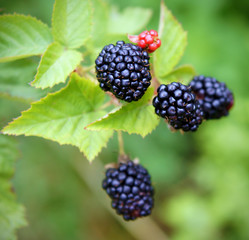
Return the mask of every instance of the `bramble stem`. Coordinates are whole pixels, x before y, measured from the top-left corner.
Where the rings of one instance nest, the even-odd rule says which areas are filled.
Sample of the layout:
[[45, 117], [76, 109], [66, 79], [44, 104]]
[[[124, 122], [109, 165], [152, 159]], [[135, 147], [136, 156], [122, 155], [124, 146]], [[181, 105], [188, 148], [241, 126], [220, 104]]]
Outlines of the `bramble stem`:
[[119, 155], [125, 155], [124, 146], [123, 137], [122, 136], [122, 132], [121, 131], [117, 131], [118, 136], [119, 148]]
[[155, 89], [156, 91], [157, 89], [160, 85], [160, 83], [156, 77], [155, 74], [153, 67], [151, 68], [152, 78], [152, 85]]
[[116, 214], [114, 210], [110, 206], [110, 202], [103, 191], [101, 191], [100, 183], [101, 183], [103, 175], [103, 171], [104, 167], [102, 163], [97, 159], [90, 165], [87, 161], [82, 161], [82, 156], [74, 157], [74, 161], [70, 163], [72, 168], [75, 172], [83, 184], [87, 186], [89, 190], [95, 197], [95, 198], [99, 200], [100, 205], [102, 205], [113, 218], [125, 229], [126, 229], [128, 233], [132, 235], [134, 239], [141, 240], [149, 240], [153, 239], [160, 240], [167, 240], [169, 239], [166, 233], [158, 224], [153, 218], [148, 216], [142, 219], [137, 220], [132, 222], [128, 222], [124, 221], [121, 217]]
[[125, 154], [124, 148], [124, 144], [123, 140], [122, 133], [121, 131], [117, 131], [118, 136], [119, 148], [119, 152], [118, 163], [126, 163], [130, 160], [129, 156]]

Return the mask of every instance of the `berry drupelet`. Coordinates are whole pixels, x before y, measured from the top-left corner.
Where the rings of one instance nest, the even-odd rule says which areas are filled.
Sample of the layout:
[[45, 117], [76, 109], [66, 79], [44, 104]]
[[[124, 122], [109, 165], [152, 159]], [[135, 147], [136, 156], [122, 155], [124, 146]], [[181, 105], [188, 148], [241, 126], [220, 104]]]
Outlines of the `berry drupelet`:
[[157, 31], [153, 30], [147, 31], [148, 30], [144, 31], [138, 35], [128, 35], [129, 40], [134, 43], [138, 43], [136, 44], [142, 48], [142, 49], [146, 49], [149, 53], [151, 53], [158, 49], [161, 45], [161, 40], [159, 39]]
[[100, 87], [105, 91], [109, 91], [113, 93], [116, 97], [120, 99], [128, 102], [135, 101], [139, 100], [144, 94], [148, 87], [150, 86], [151, 82], [150, 66], [149, 61], [150, 57], [146, 51], [143, 51], [141, 47], [134, 45], [130, 43], [126, 43], [122, 41], [118, 41], [115, 45], [111, 44], [104, 47], [95, 61], [96, 67], [97, 78], [100, 84]]
[[215, 78], [209, 77], [205, 77], [201, 75], [202, 76], [197, 76], [191, 81], [189, 85], [191, 86], [192, 90], [196, 96], [204, 112], [204, 115], [205, 119], [218, 119], [222, 117], [223, 116], [227, 116], [231, 107], [233, 106], [234, 100], [232, 92], [227, 88], [225, 83], [217, 81]]
[[153, 188], [151, 184], [150, 176], [146, 169], [139, 164], [135, 164], [133, 161], [129, 161], [126, 163], [120, 163], [117, 168], [109, 168], [106, 172], [106, 177], [103, 181], [102, 186], [103, 188], [112, 199], [112, 207], [116, 210], [117, 214], [122, 215], [125, 220], [134, 220], [139, 217], [150, 215], [153, 207], [153, 198], [154, 192]]
[[158, 37], [158, 35], [157, 31], [153, 30], [149, 30], [151, 31], [145, 31], [139, 34], [138, 37], [139, 38], [138, 45], [139, 46], [143, 48], [148, 48], [148, 52], [152, 53], [153, 52], [158, 48], [161, 46], [161, 41]]
[[181, 129], [184, 131], [196, 131], [198, 127], [202, 122], [203, 112], [200, 107], [198, 100], [196, 100], [195, 96], [191, 91], [190, 87], [184, 85], [180, 83], [173, 82], [167, 85], [162, 84], [157, 90], [158, 94], [153, 100], [153, 105], [155, 108], [155, 113], [159, 116], [166, 119], [171, 126], [175, 129]]

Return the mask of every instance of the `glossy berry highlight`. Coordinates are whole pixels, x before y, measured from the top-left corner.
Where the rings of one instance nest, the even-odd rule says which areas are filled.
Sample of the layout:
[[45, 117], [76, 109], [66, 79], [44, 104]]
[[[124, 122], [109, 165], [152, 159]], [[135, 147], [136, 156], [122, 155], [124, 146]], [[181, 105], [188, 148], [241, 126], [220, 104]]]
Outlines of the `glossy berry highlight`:
[[112, 207], [116, 210], [117, 214], [122, 215], [125, 220], [134, 220], [138, 218], [150, 215], [153, 207], [154, 202], [153, 198], [154, 192], [153, 188], [151, 185], [151, 178], [148, 172], [144, 167], [139, 164], [135, 164], [133, 161], [129, 161], [126, 163], [120, 163], [117, 168], [111, 168], [106, 171], [106, 176], [102, 184], [103, 189], [105, 190], [112, 200]]
[[151, 82], [150, 65], [149, 60], [150, 58], [148, 53], [140, 47], [130, 43], [126, 43], [122, 41], [118, 41], [116, 45], [110, 44], [104, 47], [98, 56], [95, 62], [96, 66], [96, 75], [99, 82], [100, 87], [105, 91], [109, 91], [113, 93], [116, 97], [120, 99], [128, 102], [135, 101], [139, 100], [144, 94], [148, 87], [150, 86]]
[[220, 82], [214, 78], [210, 77], [206, 77], [201, 75], [202, 76], [197, 76], [191, 81], [189, 85], [199, 101], [200, 104], [204, 112], [204, 115], [205, 119], [218, 119], [229, 114], [229, 110], [230, 110], [234, 103], [234, 98], [232, 93], [227, 87], [225, 83], [221, 82]]
[[198, 101], [195, 96], [191, 91], [190, 87], [184, 85], [180, 83], [174, 82], [167, 85], [162, 84], [157, 90], [157, 96], [153, 100], [153, 105], [155, 108], [155, 113], [159, 116], [166, 119], [170, 126], [176, 130], [181, 129], [186, 132], [189, 131], [196, 131], [202, 122], [203, 112]]

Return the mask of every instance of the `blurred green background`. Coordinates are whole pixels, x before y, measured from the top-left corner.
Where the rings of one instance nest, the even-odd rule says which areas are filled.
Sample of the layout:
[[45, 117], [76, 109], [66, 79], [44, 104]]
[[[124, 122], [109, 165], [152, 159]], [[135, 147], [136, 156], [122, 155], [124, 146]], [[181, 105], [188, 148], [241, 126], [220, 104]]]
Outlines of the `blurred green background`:
[[[191, 0], [166, 0], [166, 4], [188, 32], [188, 45], [181, 62], [193, 64], [199, 74], [210, 75], [226, 83], [235, 94], [235, 105], [228, 118], [204, 122], [195, 134], [170, 133], [163, 121], [155, 131], [144, 139], [135, 135], [125, 135], [125, 149], [133, 157], [138, 157], [143, 165], [150, 171], [156, 190], [155, 205], [151, 220], [166, 234], [162, 239], [185, 240], [213, 240], [217, 239], [232, 240], [249, 240], [249, 98], [248, 94], [249, 86], [249, 2], [245, 0], [211, 0], [207, 1]], [[138, 220], [139, 223], [125, 223], [120, 217], [116, 218], [112, 213], [109, 199], [101, 191], [101, 179], [105, 176], [101, 164], [117, 161], [118, 150], [116, 135], [91, 166], [75, 147], [60, 146], [56, 143], [35, 137], [17, 137], [21, 156], [16, 165], [16, 172], [13, 181], [18, 200], [25, 206], [29, 226], [18, 231], [18, 237], [22, 240], [36, 240], [121, 239], [145, 239], [140, 235], [144, 230], [151, 232], [153, 237], [158, 235], [157, 228], [153, 228], [150, 221]], [[51, 26], [51, 17], [54, 0], [0, 0], [1, 13], [22, 13], [34, 16]], [[151, 9], [153, 13], [146, 29], [158, 28], [160, 0], [136, 0], [109, 0], [109, 3], [121, 10], [127, 7], [138, 7]], [[1, 96], [0, 101], [0, 127], [6, 125], [12, 118], [20, 115], [20, 111], [27, 109], [29, 104], [19, 99], [8, 98]]]

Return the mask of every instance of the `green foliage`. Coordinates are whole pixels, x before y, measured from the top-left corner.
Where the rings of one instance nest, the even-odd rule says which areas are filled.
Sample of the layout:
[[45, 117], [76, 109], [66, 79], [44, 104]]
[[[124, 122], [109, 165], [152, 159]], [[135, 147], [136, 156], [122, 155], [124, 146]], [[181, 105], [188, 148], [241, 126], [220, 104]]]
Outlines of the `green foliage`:
[[64, 82], [69, 74], [75, 69], [82, 59], [81, 53], [77, 51], [73, 50], [68, 50], [58, 43], [54, 42], [48, 48], [42, 57], [39, 66], [35, 79], [32, 83], [33, 86], [42, 88], [51, 87], [61, 82]]
[[19, 135], [23, 134], [27, 136], [39, 136], [59, 142], [61, 144], [71, 144], [78, 147], [86, 156], [90, 161], [94, 159], [102, 148], [105, 146], [108, 140], [112, 135], [112, 130], [106, 130], [99, 132], [94, 132], [83, 129], [84, 127], [99, 118], [105, 114], [105, 112], [99, 108], [104, 102], [104, 94], [99, 87], [89, 80], [80, 77], [76, 74], [72, 74], [70, 81], [67, 87], [58, 92], [51, 94], [39, 101], [32, 104], [31, 108], [28, 110], [23, 112], [22, 116], [15, 120], [2, 131], [7, 134]]
[[[139, 8], [131, 7], [120, 10], [119, 8], [113, 6], [112, 8], [103, 0], [92, 0], [93, 10], [93, 24], [91, 38], [86, 45], [91, 55], [91, 60], [94, 61], [97, 55], [106, 44], [114, 43], [118, 40], [122, 40], [127, 41], [127, 34], [134, 34], [141, 30], [145, 28], [152, 15], [152, 10], [144, 8]], [[136, 24], [133, 23], [136, 22]]]
[[9, 137], [7, 136], [0, 135], [0, 180], [7, 179], [8, 179], [13, 176], [14, 170], [14, 164], [18, 156], [17, 146], [15, 141]]
[[59, 42], [63, 45], [69, 48], [77, 48], [83, 45], [88, 38], [91, 31], [92, 23], [92, 10], [90, 0], [56, 0], [55, 3], [52, 20], [52, 29], [54, 40]]
[[166, 84], [170, 82], [180, 82], [187, 85], [193, 78], [196, 74], [195, 70], [192, 65], [183, 65], [179, 67], [178, 67], [173, 70], [167, 75], [166, 76], [159, 79], [160, 81], [160, 83], [166, 83]]
[[52, 40], [51, 32], [47, 25], [39, 21], [35, 18], [29, 16], [17, 15], [2, 15], [0, 18], [0, 62], [10, 61], [30, 56], [42, 54], [45, 50]]
[[[5, 133], [18, 135], [22, 134], [39, 136], [56, 141], [62, 144], [71, 144], [79, 147], [89, 160], [92, 160], [106, 143], [112, 134], [112, 130], [122, 130], [131, 133], [139, 134], [143, 137], [152, 132], [159, 123], [159, 119], [154, 113], [153, 107], [149, 101], [153, 95], [153, 88], [149, 89], [141, 101], [134, 103], [126, 104], [104, 116], [106, 112], [98, 108], [104, 103], [104, 93], [89, 80], [79, 78], [73, 75], [68, 86], [64, 89], [37, 102], [19, 118], [4, 129]], [[120, 14], [115, 7], [111, 13], [105, 3], [100, 0], [93, 0], [92, 6], [88, 0], [83, 1], [75, 0], [55, 1], [52, 19], [52, 31], [55, 42], [49, 45], [42, 57], [32, 86], [44, 89], [65, 81], [68, 76], [81, 62], [82, 57], [80, 52], [69, 49], [81, 47], [90, 36], [91, 31], [94, 36], [92, 38], [93, 42], [86, 45], [95, 58], [96, 46], [104, 44], [100, 40], [127, 32], [134, 33], [146, 25], [151, 16], [151, 10], [140, 8], [126, 8]], [[161, 29], [162, 40], [166, 42], [156, 59], [160, 60], [165, 52], [170, 53], [168, 58], [165, 58], [168, 66], [167, 71], [160, 72], [160, 68], [164, 70], [156, 61], [155, 69], [164, 80], [189, 78], [193, 71], [191, 67], [184, 66], [171, 71], [180, 58], [179, 52], [184, 50], [185, 33], [168, 10], [162, 4]], [[20, 96], [12, 88], [5, 87], [10, 94]], [[26, 78], [26, 71], [24, 67], [18, 74]], [[83, 128], [92, 123], [88, 128], [95, 131], [88, 131]], [[26, 17], [19, 16], [31, 24]], [[10, 83], [8, 77], [4, 86]], [[95, 13], [92, 20], [92, 7]], [[171, 39], [172, 32], [177, 34]], [[170, 47], [176, 50], [169, 52]], [[110, 13], [111, 17], [106, 21]], [[14, 46], [13, 51], [18, 48]], [[78, 91], [77, 87], [82, 89]]]
[[[141, 163], [149, 169], [156, 188], [156, 206], [153, 213], [162, 226], [168, 229], [169, 239], [178, 240], [212, 239], [233, 240], [249, 238], [248, 194], [248, 122], [248, 76], [247, 57], [248, 22], [239, 9], [240, 3], [236, 2], [236, 8], [222, 1], [187, 1], [167, 1], [168, 6], [188, 30], [189, 44], [182, 62], [191, 62], [200, 73], [214, 76], [223, 81], [235, 92], [235, 107], [229, 117], [216, 121], [204, 122], [203, 127], [194, 134], [171, 134], [163, 122], [150, 136], [143, 139], [136, 134], [124, 134], [125, 148], [131, 156], [140, 158]], [[86, 183], [82, 184], [71, 168], [72, 159], [81, 161], [81, 155], [73, 148], [62, 146], [37, 138], [19, 138], [23, 161], [18, 162], [15, 184], [19, 199], [26, 205], [30, 227], [20, 231], [20, 239], [115, 239], [119, 238], [127, 239], [132, 236], [113, 220], [92, 196]], [[120, 12], [115, 14], [115, 21], [129, 23], [129, 29], [122, 25], [112, 33], [108, 32], [112, 23], [110, 16], [110, 6], [103, 0], [92, 0], [93, 16], [92, 35], [86, 34], [92, 40], [88, 41], [82, 36], [82, 48], [78, 50], [84, 54], [83, 67], [93, 64], [97, 54], [104, 45], [119, 40], [126, 40], [124, 33], [136, 32], [137, 25], [145, 20], [144, 30], [157, 29], [159, 1], [122, 1], [110, 0]], [[0, 121], [2, 126], [12, 118], [18, 116], [20, 109], [25, 109], [26, 105], [20, 107], [22, 98], [36, 100], [47, 93], [28, 85], [34, 78], [38, 62], [35, 58], [0, 64]], [[153, 56], [155, 74], [160, 83], [166, 83], [177, 80], [187, 83], [194, 72], [192, 67], [184, 65], [176, 67], [182, 55], [181, 42], [185, 44], [185, 33], [169, 11], [163, 6], [161, 26], [162, 45]], [[9, 184], [0, 182], [0, 240], [13, 233], [23, 211], [17, 207]], [[24, 42], [21, 30], [23, 23], [15, 20], [17, 34], [13, 32], [8, 47], [5, 41], [6, 23], [0, 24], [0, 61], [9, 61], [33, 55], [32, 44]], [[105, 120], [106, 111], [101, 112], [98, 116], [88, 121], [80, 119], [78, 125], [84, 136], [89, 131], [83, 130], [86, 125], [90, 128], [99, 123], [112, 127], [112, 122], [123, 131], [138, 131], [143, 134], [146, 129], [132, 129], [128, 120], [128, 127], [119, 122], [127, 118], [127, 109], [130, 104], [121, 104], [120, 109], [107, 115]], [[44, 21], [48, 22], [50, 0], [39, 1], [31, 0], [27, 5], [18, 0], [2, 2], [2, 11], [31, 13]], [[8, 148], [9, 144], [0, 144], [0, 152], [4, 150], [7, 161], [0, 161], [1, 176], [8, 178], [13, 174], [15, 147]], [[47, 108], [56, 116], [59, 103], [57, 98], [64, 90], [48, 96], [32, 109], [37, 109], [51, 98]], [[100, 157], [106, 163], [116, 161], [117, 145], [113, 138], [108, 145], [109, 151], [103, 151]], [[128, 5], [130, 9], [137, 8], [153, 11], [152, 19], [148, 23], [146, 17], [140, 19], [132, 15], [137, 12], [133, 9], [130, 15], [125, 13]], [[45, 38], [38, 38], [33, 42], [44, 48], [34, 55], [43, 54], [53, 39], [46, 25], [49, 41], [43, 45], [38, 42]], [[80, 108], [77, 98], [73, 104], [68, 91], [60, 97]], [[66, 26], [55, 41], [67, 45], [67, 41], [59, 36], [67, 36]], [[57, 12], [58, 17], [62, 16], [61, 26], [65, 26], [65, 11], [66, 7], [61, 7], [64, 13]], [[122, 114], [119, 120], [108, 119], [123, 109], [126, 114]], [[71, 113], [64, 101], [59, 110], [63, 113]], [[151, 107], [148, 102], [141, 108], [150, 110], [145, 114], [149, 116]], [[102, 98], [98, 100], [100, 109], [103, 103], [103, 93], [97, 92]], [[36, 179], [33, 189], [27, 187], [32, 179]], [[58, 123], [55, 118], [45, 130]], [[131, 112], [137, 112], [136, 104], [132, 103]], [[57, 77], [58, 73], [52, 73], [51, 82]], [[71, 51], [66, 45], [63, 53]], [[133, 26], [130, 19], [137, 19]], [[89, 115], [83, 111], [82, 118]], [[35, 32], [40, 28], [35, 27], [31, 30]], [[68, 69], [64, 76], [71, 75]], [[73, 93], [80, 87], [74, 86]], [[39, 21], [35, 20], [36, 24], [43, 26]], [[88, 73], [86, 81], [91, 81]], [[96, 166], [97, 160], [89, 168]], [[64, 82], [66, 78], [61, 78], [60, 82]], [[24, 16], [34, 22], [33, 18]], [[80, 225], [80, 230], [74, 227]], [[15, 101], [11, 97], [18, 97]], [[87, 125], [95, 121], [93, 125]]]
[[[165, 206], [165, 220], [179, 229], [173, 239], [178, 239], [182, 240], [189, 239], [220, 239], [219, 236], [223, 234], [223, 239], [247, 239], [249, 235], [248, 226], [249, 215], [242, 210], [249, 208], [249, 191], [248, 164], [249, 154], [247, 150], [247, 140], [249, 132], [247, 125], [249, 118], [249, 100], [239, 98], [237, 101], [237, 106], [232, 112], [230, 117], [231, 121], [224, 119], [217, 121], [210, 122], [203, 131], [201, 135], [196, 135], [197, 147], [201, 153], [199, 160], [191, 170], [189, 176], [196, 186], [201, 192], [196, 191], [190, 186], [175, 194]], [[220, 233], [217, 228], [223, 229], [232, 228], [232, 234], [224, 232]]]
[[162, 47], [157, 51], [155, 53], [155, 59], [154, 61], [155, 73], [159, 81], [161, 78], [165, 78], [173, 69], [179, 61], [184, 52], [187, 42], [187, 33], [183, 29], [179, 22], [175, 18], [162, 1], [161, 10], [159, 30], [159, 35], [162, 43]]
[[13, 175], [14, 169], [14, 163], [18, 156], [17, 147], [15, 142], [11, 138], [6, 136], [0, 135], [0, 239], [7, 240], [12, 240], [16, 239], [15, 232], [17, 229], [26, 225], [26, 221], [24, 219], [24, 210], [22, 206], [16, 203], [14, 194], [12, 192], [11, 186], [9, 182], [9, 178]]
[[87, 43], [88, 47], [90, 44], [93, 51], [95, 49], [98, 47], [103, 47], [104, 43], [108, 33], [107, 31], [108, 29], [108, 20], [110, 12], [109, 8], [105, 1], [101, 0], [92, 0], [93, 10], [93, 22], [91, 38], [88, 44]]
[[38, 99], [43, 95], [42, 91], [41, 91], [30, 86], [28, 83], [32, 81], [34, 78], [37, 67], [38, 62], [37, 59], [24, 59], [20, 60], [17, 60], [12, 62], [0, 63], [0, 95], [6, 94], [11, 97], [15, 97], [27, 99]]
[[149, 21], [152, 15], [152, 11], [150, 9], [138, 8], [132, 8], [130, 7], [126, 8], [121, 12], [119, 12], [117, 8], [113, 7], [111, 12], [110, 15], [108, 29], [109, 33], [114, 34], [133, 34], [140, 30], [140, 29], [144, 28]]
[[139, 134], [144, 137], [152, 131], [159, 123], [159, 118], [155, 115], [153, 106], [148, 102], [151, 98], [153, 94], [153, 88], [150, 88], [143, 97], [142, 99], [137, 102], [130, 103], [125, 105], [121, 108], [115, 111], [111, 112], [107, 115], [88, 126], [87, 129], [96, 130], [111, 129], [116, 130], [120, 130], [128, 132], [129, 134], [134, 133]]

